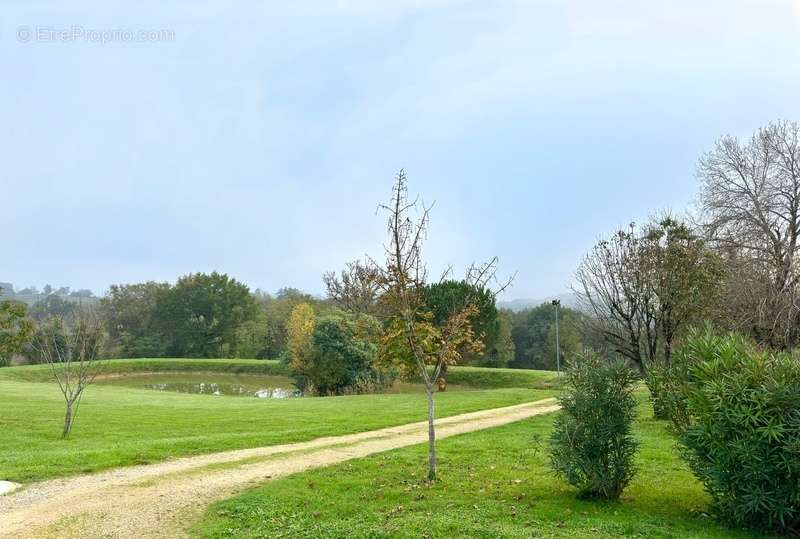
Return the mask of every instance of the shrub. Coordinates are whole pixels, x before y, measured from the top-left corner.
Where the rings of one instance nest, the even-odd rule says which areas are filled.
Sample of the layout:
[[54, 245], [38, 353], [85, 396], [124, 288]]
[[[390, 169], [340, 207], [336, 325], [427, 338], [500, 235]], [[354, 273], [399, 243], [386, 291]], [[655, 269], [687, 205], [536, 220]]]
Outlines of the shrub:
[[553, 472], [578, 488], [580, 497], [612, 499], [617, 498], [635, 474], [633, 459], [638, 445], [630, 432], [636, 411], [636, 402], [633, 395], [636, 379], [635, 374], [623, 362], [605, 360], [595, 355], [578, 356], [575, 364], [567, 371], [564, 391], [558, 399], [562, 409], [556, 418], [550, 440], [550, 459]]
[[336, 313], [319, 318], [313, 330], [309, 352], [303, 372], [306, 379], [307, 387], [315, 393], [323, 395], [376, 391], [393, 382], [375, 368], [374, 363], [378, 348], [374, 341], [380, 329], [378, 322], [372, 317], [367, 315], [351, 315], [343, 313]]
[[647, 370], [645, 376], [645, 382], [649, 391], [650, 398], [653, 410], [653, 416], [657, 419], [669, 419], [667, 399], [670, 392], [670, 383], [672, 379], [671, 372], [672, 365], [662, 360], [648, 362]]
[[722, 337], [707, 333], [691, 337], [685, 352], [695, 363], [690, 369], [685, 395], [687, 421], [680, 434], [683, 452], [693, 471], [711, 496], [717, 513], [726, 520], [736, 525], [787, 532], [797, 531], [800, 526], [800, 361], [786, 354], [759, 351], [742, 338], [734, 335]]
[[[645, 379], [650, 395], [654, 419], [669, 419], [678, 430], [682, 429], [688, 420], [686, 416], [686, 391], [690, 378], [690, 368], [696, 361], [691, 349], [687, 346], [673, 353], [670, 363], [661, 360], [650, 364]], [[703, 345], [698, 340], [696, 344]]]

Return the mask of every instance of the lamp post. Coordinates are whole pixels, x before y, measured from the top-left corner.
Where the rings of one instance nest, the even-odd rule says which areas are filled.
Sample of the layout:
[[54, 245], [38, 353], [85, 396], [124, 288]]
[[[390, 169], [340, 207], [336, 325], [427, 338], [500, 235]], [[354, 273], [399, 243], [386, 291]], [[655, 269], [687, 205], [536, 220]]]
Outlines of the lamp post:
[[560, 374], [560, 354], [559, 331], [559, 308], [561, 304], [561, 300], [556, 299], [552, 300], [552, 304], [555, 308], [555, 319], [556, 341], [556, 358], [557, 370], [559, 376]]

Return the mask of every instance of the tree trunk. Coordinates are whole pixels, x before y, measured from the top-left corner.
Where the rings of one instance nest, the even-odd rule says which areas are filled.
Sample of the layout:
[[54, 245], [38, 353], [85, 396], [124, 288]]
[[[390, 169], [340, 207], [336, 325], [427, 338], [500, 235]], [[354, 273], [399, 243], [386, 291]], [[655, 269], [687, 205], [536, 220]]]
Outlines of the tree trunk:
[[72, 402], [67, 401], [66, 406], [65, 418], [63, 427], [62, 438], [66, 438], [69, 434], [72, 426], [73, 418]]
[[428, 480], [433, 481], [436, 477], [436, 461], [435, 438], [434, 415], [434, 407], [433, 384], [429, 384], [426, 388], [428, 404], [428, 427], [429, 449], [429, 465]]

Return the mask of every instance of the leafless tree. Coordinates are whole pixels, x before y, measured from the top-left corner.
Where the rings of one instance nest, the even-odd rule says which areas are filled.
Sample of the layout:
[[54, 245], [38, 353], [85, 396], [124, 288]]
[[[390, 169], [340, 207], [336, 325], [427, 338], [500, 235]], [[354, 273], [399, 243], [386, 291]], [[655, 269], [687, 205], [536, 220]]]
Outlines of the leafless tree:
[[773, 346], [792, 346], [800, 340], [797, 260], [800, 229], [800, 128], [796, 122], [778, 121], [758, 130], [749, 141], [743, 142], [731, 136], [723, 136], [713, 149], [699, 160], [697, 172], [701, 185], [699, 207], [706, 234], [717, 243], [721, 252], [726, 253], [733, 271], [729, 307], [736, 310], [730, 313], [739, 329], [748, 329], [758, 338]]
[[378, 310], [379, 287], [377, 275], [371, 265], [357, 261], [347, 262], [345, 269], [338, 275], [334, 272], [328, 272], [323, 275], [323, 280], [326, 286], [328, 297], [338, 306], [348, 311], [365, 314], [376, 314]]
[[42, 359], [49, 366], [53, 378], [57, 383], [65, 401], [65, 414], [62, 437], [67, 437], [70, 433], [84, 392], [100, 371], [101, 365], [98, 361], [105, 337], [100, 322], [93, 311], [82, 310], [71, 321], [60, 318], [51, 319], [39, 332], [34, 344]]
[[652, 296], [642, 257], [641, 240], [632, 222], [627, 229], [618, 231], [608, 240], [602, 240], [585, 256], [576, 273], [577, 286], [573, 289], [584, 308], [595, 315], [590, 320], [597, 324], [605, 339], [617, 352], [643, 370], [646, 361], [655, 356], [658, 346], [658, 335], [652, 303]]
[[[397, 176], [390, 203], [379, 207], [388, 214], [387, 228], [389, 240], [385, 247], [385, 263], [371, 262], [389, 323], [383, 339], [383, 349], [380, 357], [398, 367], [418, 375], [425, 386], [428, 407], [429, 481], [436, 478], [435, 424], [434, 394], [439, 376], [444, 366], [458, 362], [464, 350], [478, 350], [483, 345], [472, 329], [471, 319], [477, 311], [476, 297], [467, 296], [460, 302], [454, 303], [444, 321], [438, 324], [425, 303], [424, 290], [427, 283], [428, 271], [422, 256], [422, 247], [427, 234], [431, 208], [418, 200], [408, 199], [407, 178], [405, 171], [401, 170]], [[486, 263], [469, 267], [464, 278], [476, 290], [486, 290], [493, 286], [496, 295], [510, 285], [511, 280], [501, 283], [496, 280], [497, 258]], [[449, 269], [441, 279], [448, 277]]]
[[595, 315], [587, 319], [601, 330], [605, 339], [617, 352], [645, 371], [648, 364], [659, 359], [669, 362], [674, 341], [682, 330], [705, 315], [715, 304], [722, 278], [721, 264], [715, 253], [685, 225], [667, 214], [663, 214], [639, 229], [632, 223], [627, 229], [618, 231], [608, 240], [601, 240], [583, 260], [576, 274], [577, 287], [575, 291], [584, 307]]

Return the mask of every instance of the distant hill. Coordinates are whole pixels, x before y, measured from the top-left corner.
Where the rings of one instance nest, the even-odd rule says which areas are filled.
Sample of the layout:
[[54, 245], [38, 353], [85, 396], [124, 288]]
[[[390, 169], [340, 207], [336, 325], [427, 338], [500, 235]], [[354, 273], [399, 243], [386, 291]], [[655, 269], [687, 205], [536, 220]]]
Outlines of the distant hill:
[[526, 309], [533, 308], [545, 303], [549, 304], [554, 299], [559, 299], [563, 307], [578, 308], [578, 303], [577, 298], [574, 293], [569, 292], [545, 298], [539, 299], [526, 299], [522, 298], [518, 299], [497, 302], [497, 307], [518, 312]]
[[16, 300], [27, 304], [32, 305], [50, 296], [56, 296], [63, 300], [89, 306], [97, 304], [101, 299], [96, 296], [89, 290], [78, 290], [72, 291], [67, 287], [62, 287], [58, 289], [48, 287], [47, 291], [40, 291], [35, 287], [16, 289], [12, 283], [4, 282], [0, 282], [0, 300]]

